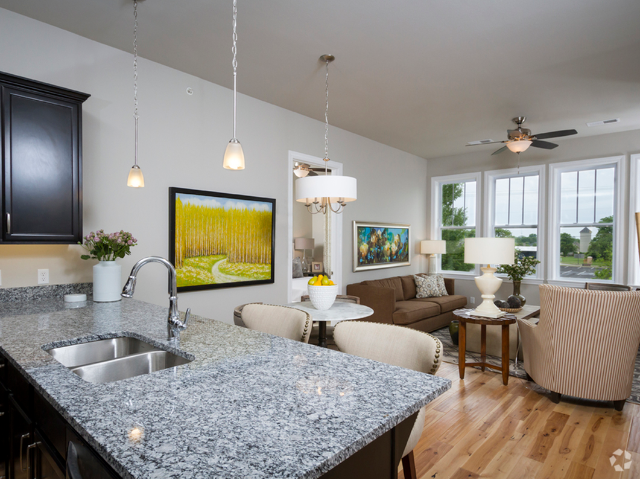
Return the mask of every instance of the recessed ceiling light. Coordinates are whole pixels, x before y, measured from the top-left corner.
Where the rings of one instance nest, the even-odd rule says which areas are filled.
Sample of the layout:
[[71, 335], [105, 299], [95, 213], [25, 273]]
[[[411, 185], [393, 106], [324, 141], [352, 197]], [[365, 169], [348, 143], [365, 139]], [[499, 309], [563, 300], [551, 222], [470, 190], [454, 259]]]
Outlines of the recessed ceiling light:
[[621, 122], [620, 118], [613, 118], [615, 119], [610, 119], [597, 121], [591, 122], [586, 123], [588, 127], [600, 126], [615, 123]]
[[477, 145], [482, 144], [491, 143], [494, 141], [491, 139], [486, 139], [482, 140], [472, 141], [468, 142], [468, 145]]

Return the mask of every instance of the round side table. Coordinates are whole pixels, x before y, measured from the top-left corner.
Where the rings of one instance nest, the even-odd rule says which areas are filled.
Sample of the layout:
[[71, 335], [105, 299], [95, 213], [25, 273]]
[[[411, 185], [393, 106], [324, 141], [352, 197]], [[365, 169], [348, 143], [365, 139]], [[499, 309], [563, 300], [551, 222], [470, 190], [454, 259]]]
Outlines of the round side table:
[[[502, 372], [503, 384], [508, 385], [509, 369], [509, 325], [516, 323], [516, 316], [508, 313], [499, 318], [489, 318], [472, 315], [474, 310], [468, 309], [453, 310], [453, 315], [459, 320], [459, 370], [460, 378], [464, 380], [465, 371], [465, 367], [470, 366], [480, 366], [483, 372], [487, 368], [493, 369]], [[486, 326], [502, 326], [502, 363], [500, 368], [486, 362]], [[466, 323], [477, 324], [481, 325], [481, 361], [476, 363], [465, 363], [466, 337]]]

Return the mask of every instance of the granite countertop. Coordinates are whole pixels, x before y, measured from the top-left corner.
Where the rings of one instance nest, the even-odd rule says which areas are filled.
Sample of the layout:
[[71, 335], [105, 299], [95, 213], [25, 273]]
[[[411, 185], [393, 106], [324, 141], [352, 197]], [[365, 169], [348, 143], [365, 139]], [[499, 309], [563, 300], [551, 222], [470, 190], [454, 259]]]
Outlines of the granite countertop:
[[171, 349], [166, 339], [166, 308], [131, 299], [119, 302], [65, 304], [61, 299], [0, 304], [0, 350], [122, 477], [142, 478], [234, 477], [288, 477], [315, 478], [323, 474], [448, 389], [451, 381], [195, 316], [181, 336], [178, 354], [195, 359], [187, 365], [102, 385], [86, 382], [51, 357], [44, 348], [125, 335], [143, 338], [165, 349]]

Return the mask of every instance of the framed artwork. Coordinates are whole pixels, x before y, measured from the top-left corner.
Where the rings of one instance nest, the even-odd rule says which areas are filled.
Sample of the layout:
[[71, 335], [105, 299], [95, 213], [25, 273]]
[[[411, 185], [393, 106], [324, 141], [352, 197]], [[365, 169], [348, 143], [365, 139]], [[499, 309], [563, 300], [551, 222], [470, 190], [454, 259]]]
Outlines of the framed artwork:
[[169, 191], [169, 259], [176, 268], [178, 292], [195, 291], [218, 288], [274, 283], [275, 215], [275, 199], [230, 194], [171, 187]]
[[353, 272], [394, 267], [407, 266], [411, 265], [410, 258], [411, 240], [410, 225], [374, 223], [369, 223], [353, 221]]
[[312, 273], [322, 273], [323, 269], [323, 263], [321, 262], [312, 262]]

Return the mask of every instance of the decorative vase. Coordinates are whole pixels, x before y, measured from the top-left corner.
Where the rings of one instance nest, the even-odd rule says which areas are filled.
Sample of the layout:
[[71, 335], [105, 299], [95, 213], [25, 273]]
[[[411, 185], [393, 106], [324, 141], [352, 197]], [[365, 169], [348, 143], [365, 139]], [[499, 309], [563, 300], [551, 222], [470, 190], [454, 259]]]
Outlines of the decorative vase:
[[459, 321], [455, 320], [452, 320], [449, 326], [449, 330], [452, 341], [454, 345], [458, 346], [459, 325]]
[[522, 306], [524, 306], [526, 302], [526, 298], [520, 293], [521, 283], [521, 281], [513, 281], [513, 296], [517, 297], [520, 301]]
[[94, 302], [113, 302], [121, 300], [121, 292], [122, 288], [121, 279], [121, 266], [114, 261], [101, 261], [93, 267], [93, 298]]

